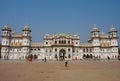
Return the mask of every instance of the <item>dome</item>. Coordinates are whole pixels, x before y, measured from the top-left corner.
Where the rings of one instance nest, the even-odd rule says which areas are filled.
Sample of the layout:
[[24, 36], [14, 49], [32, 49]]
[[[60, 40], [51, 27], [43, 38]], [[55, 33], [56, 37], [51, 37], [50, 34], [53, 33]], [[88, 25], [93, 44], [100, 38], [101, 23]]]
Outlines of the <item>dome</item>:
[[110, 28], [110, 32], [115, 31], [117, 31], [116, 28], [112, 28], [114, 27]]
[[103, 31], [99, 34], [104, 35], [105, 35], [105, 33]]
[[4, 31], [5, 30], [11, 31], [11, 29], [8, 24], [5, 24], [2, 30]]
[[29, 25], [26, 25], [23, 29], [23, 31], [30, 31], [31, 32]]
[[62, 36], [66, 36], [66, 34], [64, 33], [62, 33], [58, 35]]
[[30, 29], [29, 26], [30, 25], [27, 25], [23, 28], [26, 29]]
[[93, 33], [95, 31], [99, 32], [99, 30], [96, 26], [95, 24], [92, 30]]
[[76, 34], [73, 36], [77, 37], [79, 35]]
[[51, 36], [49, 34], [45, 34], [45, 36]]
[[12, 34], [16, 34], [17, 33], [15, 29], [12, 33]]

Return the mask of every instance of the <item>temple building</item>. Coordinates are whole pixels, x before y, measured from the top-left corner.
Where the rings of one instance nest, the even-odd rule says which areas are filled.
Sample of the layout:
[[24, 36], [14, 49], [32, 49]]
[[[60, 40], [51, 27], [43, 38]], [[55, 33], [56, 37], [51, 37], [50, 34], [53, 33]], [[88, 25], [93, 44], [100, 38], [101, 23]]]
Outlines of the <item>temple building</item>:
[[81, 44], [79, 35], [73, 35], [69, 33], [65, 34], [66, 33], [57, 34], [59, 33], [49, 34], [45, 34], [43, 38], [44, 39], [43, 42], [37, 42], [39, 43], [33, 42], [31, 40], [31, 34], [30, 36], [31, 30], [28, 24], [23, 28], [22, 33], [23, 34], [19, 34], [15, 31], [12, 31], [10, 27], [6, 24], [2, 29], [2, 36], [1, 34], [2, 39], [1, 44], [2, 44], [1, 51], [1, 58], [4, 59], [25, 59], [25, 57], [31, 55], [37, 59], [44, 59], [45, 57], [49, 60], [72, 60], [89, 59], [97, 58], [102, 59], [107, 59], [108, 57], [112, 59], [117, 59], [118, 53], [118, 41], [117, 30], [113, 27], [109, 30], [108, 34], [101, 33], [99, 29], [94, 25], [93, 29], [92, 29], [90, 37], [86, 43], [82, 43]]

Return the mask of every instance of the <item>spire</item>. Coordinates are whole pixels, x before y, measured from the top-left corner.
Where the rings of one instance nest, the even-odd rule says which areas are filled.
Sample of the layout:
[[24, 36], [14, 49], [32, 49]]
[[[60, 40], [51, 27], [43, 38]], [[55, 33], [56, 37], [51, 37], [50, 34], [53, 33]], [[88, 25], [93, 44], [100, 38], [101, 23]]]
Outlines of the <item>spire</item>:
[[17, 34], [16, 29], [11, 33], [16, 34], [16, 32]]
[[93, 27], [96, 28], [97, 28], [96, 24], [94, 24]]
[[114, 28], [114, 25], [112, 23], [111, 28]]
[[105, 35], [105, 34], [102, 29], [101, 34], [101, 35]]

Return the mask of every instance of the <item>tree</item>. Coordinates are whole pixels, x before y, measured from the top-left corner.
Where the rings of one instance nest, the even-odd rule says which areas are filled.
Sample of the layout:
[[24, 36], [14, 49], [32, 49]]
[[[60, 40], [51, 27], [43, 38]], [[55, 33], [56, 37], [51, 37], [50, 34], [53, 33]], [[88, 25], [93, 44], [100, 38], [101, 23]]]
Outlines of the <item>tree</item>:
[[120, 48], [118, 48], [118, 52], [120, 55]]

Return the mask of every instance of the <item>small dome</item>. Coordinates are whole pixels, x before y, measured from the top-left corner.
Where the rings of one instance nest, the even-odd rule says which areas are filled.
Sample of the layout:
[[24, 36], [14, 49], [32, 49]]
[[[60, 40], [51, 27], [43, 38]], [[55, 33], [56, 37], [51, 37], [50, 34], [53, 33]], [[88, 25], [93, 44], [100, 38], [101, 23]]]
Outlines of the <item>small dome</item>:
[[105, 35], [105, 34], [102, 30], [101, 35]]
[[27, 25], [23, 28], [26, 29], [30, 29], [29, 26], [30, 25]]
[[114, 27], [110, 28], [110, 32], [113, 31], [117, 31], [116, 28], [112, 28]]
[[15, 29], [12, 33], [12, 34], [16, 34], [17, 33]]
[[65, 37], [68, 36], [64, 33], [61, 33], [57, 36], [61, 37]]
[[49, 34], [45, 34], [45, 36], [51, 36]]
[[5, 24], [2, 30], [5, 31], [3, 30], [7, 30], [11, 31], [11, 29], [8, 24]]
[[73, 36], [77, 37], [79, 35], [76, 34]]
[[30, 31], [31, 32], [29, 25], [26, 25], [23, 29], [23, 31]]
[[93, 31], [99, 31], [97, 27], [96, 26], [95, 24], [92, 30]]
[[59, 34], [62, 36], [66, 36], [66, 34], [64, 33]]

